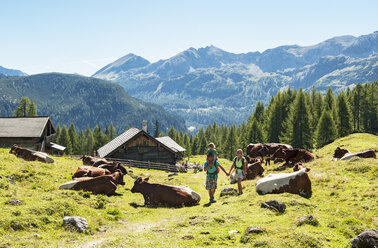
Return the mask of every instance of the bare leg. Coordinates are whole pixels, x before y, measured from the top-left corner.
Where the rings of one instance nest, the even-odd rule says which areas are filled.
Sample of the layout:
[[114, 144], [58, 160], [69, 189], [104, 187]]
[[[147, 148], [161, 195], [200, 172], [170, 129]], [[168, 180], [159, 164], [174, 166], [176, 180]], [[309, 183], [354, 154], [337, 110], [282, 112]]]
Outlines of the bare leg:
[[239, 194], [243, 193], [242, 192], [242, 183], [241, 185], [242, 179], [239, 178], [238, 181], [238, 186]]

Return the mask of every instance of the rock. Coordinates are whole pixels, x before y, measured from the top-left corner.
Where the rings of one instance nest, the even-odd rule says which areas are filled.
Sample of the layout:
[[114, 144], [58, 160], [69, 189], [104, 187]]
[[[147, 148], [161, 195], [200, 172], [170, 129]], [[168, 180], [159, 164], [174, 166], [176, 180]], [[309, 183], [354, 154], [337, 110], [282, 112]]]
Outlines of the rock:
[[255, 234], [259, 234], [263, 232], [263, 230], [258, 227], [247, 227], [247, 228], [244, 233], [246, 234], [250, 234], [254, 233]]
[[281, 213], [285, 212], [286, 206], [284, 203], [279, 203], [279, 202], [275, 200], [271, 200], [266, 202], [261, 203], [261, 208], [267, 208]]
[[307, 216], [302, 217], [298, 220], [295, 222], [297, 226], [300, 226], [306, 224], [311, 224], [309, 225], [317, 226], [319, 223], [317, 219], [311, 215], [307, 215]]
[[194, 237], [190, 235], [186, 235], [188, 236], [183, 236], [182, 239], [186, 240], [190, 240], [194, 239]]
[[199, 234], [202, 234], [207, 235], [211, 233], [207, 231], [204, 231]]
[[352, 248], [374, 248], [378, 247], [378, 230], [376, 229], [369, 229], [371, 230], [367, 230], [361, 233], [351, 241], [352, 245]]
[[24, 201], [22, 200], [14, 199], [10, 199], [8, 202], [8, 204], [13, 205], [19, 205]]
[[222, 189], [221, 194], [220, 192], [220, 196], [233, 195], [237, 195], [237, 190], [233, 188], [229, 187]]
[[237, 230], [232, 230], [228, 232], [230, 233], [228, 234], [236, 234], [240, 232]]
[[66, 216], [65, 218], [64, 216], [63, 222], [64, 226], [69, 229], [72, 230], [80, 232], [84, 232], [87, 228], [88, 230], [88, 224], [87, 220], [81, 217], [72, 217]]

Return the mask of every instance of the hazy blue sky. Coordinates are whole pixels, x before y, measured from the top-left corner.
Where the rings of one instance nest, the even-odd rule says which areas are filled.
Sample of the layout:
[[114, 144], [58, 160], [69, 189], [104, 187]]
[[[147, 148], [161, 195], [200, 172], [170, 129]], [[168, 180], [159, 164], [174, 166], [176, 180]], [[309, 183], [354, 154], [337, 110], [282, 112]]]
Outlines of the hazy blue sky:
[[137, 54], [151, 61], [167, 58], [190, 47], [203, 47], [211, 44], [228, 51], [237, 53], [263, 50], [286, 44], [311, 45], [335, 36], [350, 34], [357, 36], [378, 30], [378, 0], [340, 1], [323, 0], [312, 1], [300, 0], [254, 1], [222, 0], [208, 1], [183, 1], [177, 0], [167, 1], [85, 0], [43, 1], [23, 0], [0, 0], [0, 65], [9, 68], [16, 68], [30, 74], [54, 71], [90, 75], [108, 63], [130, 52]]

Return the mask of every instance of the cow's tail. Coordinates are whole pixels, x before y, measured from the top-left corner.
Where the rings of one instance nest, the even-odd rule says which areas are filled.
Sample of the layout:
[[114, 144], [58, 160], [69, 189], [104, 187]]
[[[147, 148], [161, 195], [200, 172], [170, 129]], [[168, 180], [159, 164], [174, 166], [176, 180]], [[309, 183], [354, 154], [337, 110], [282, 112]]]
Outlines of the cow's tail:
[[72, 181], [65, 183], [59, 186], [59, 189], [71, 189], [80, 181]]

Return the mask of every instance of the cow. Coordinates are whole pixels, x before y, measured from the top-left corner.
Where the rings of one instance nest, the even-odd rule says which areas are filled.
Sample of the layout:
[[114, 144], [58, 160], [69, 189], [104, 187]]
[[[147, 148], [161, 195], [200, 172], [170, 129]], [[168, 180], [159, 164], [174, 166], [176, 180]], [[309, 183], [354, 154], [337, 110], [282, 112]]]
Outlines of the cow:
[[110, 171], [106, 169], [89, 166], [79, 166], [77, 170], [72, 177], [74, 180], [74, 178], [89, 177], [97, 177], [99, 176], [111, 174], [111, 172]]
[[35, 151], [17, 146], [19, 145], [14, 144], [11, 148], [9, 152], [11, 154], [13, 154], [20, 158], [21, 158], [27, 161], [38, 161], [46, 163], [54, 163], [54, 159], [53, 159], [47, 154], [42, 152], [36, 151]]
[[338, 160], [340, 159], [345, 155], [351, 152], [348, 151], [350, 150], [339, 148], [341, 147], [337, 147], [334, 152], [333, 159], [331, 160]]
[[370, 149], [365, 151], [354, 153], [349, 153], [345, 155], [341, 158], [339, 159], [342, 160], [347, 160], [351, 159], [351, 158], [356, 156], [362, 158], [376, 158], [376, 154], [374, 150]]
[[201, 198], [200, 195], [186, 186], [173, 186], [160, 184], [150, 183], [148, 182], [149, 178], [142, 179], [141, 177], [138, 177], [134, 183], [134, 185], [130, 192], [135, 193], [141, 193], [144, 198], [146, 206], [157, 205], [164, 205], [176, 207], [183, 206], [192, 206], [198, 204]]
[[115, 193], [118, 184], [125, 185], [123, 178], [124, 175], [118, 169], [115, 173], [108, 175], [104, 175], [96, 177], [87, 177], [77, 178], [74, 180], [60, 185], [59, 189], [82, 190], [91, 192], [95, 194], [101, 194], [111, 196], [117, 194]]
[[110, 171], [110, 173], [114, 173], [116, 170], [120, 170], [125, 176], [128, 172], [127, 170], [122, 163], [117, 162], [113, 161], [114, 162], [110, 162], [104, 163], [98, 166], [98, 168], [105, 169], [106, 169]]
[[[252, 180], [256, 178], [258, 176], [262, 176], [264, 169], [261, 164], [262, 164], [261, 159], [257, 159], [257, 161], [251, 164], [248, 164], [248, 167], [246, 173], [246, 178], [242, 180]], [[235, 172], [230, 176], [229, 181], [232, 184], [236, 183], [238, 179], [237, 180], [236, 172]]]
[[87, 165], [97, 167], [100, 165], [109, 162], [106, 159], [102, 158], [98, 158], [86, 155], [83, 155], [81, 158], [83, 162], [83, 165]]
[[263, 145], [262, 150], [263, 157], [269, 157], [266, 159], [265, 166], [270, 165], [271, 157], [278, 149], [282, 147], [284, 149], [293, 149], [292, 146], [286, 144], [276, 143], [267, 143]]
[[303, 197], [308, 198], [312, 197], [311, 182], [307, 173], [311, 169], [307, 168], [303, 168], [295, 172], [290, 173], [270, 174], [268, 176], [258, 180], [255, 187], [257, 193], [261, 195], [270, 194], [290, 193], [294, 194], [298, 194]]
[[263, 159], [264, 155], [263, 154], [263, 144], [259, 143], [257, 144], [249, 144], [247, 147], [247, 154], [246, 158], [248, 163], [252, 163], [253, 161], [253, 159], [259, 158]]
[[287, 164], [291, 163], [304, 162], [309, 162], [314, 160], [314, 156], [309, 152], [303, 149], [285, 149], [281, 147], [271, 156], [275, 159], [278, 158], [284, 159], [286, 163]]
[[[295, 172], [300, 170], [304, 168], [305, 168], [302, 163], [296, 163], [293, 168], [294, 173]], [[310, 169], [311, 168], [308, 168], [308, 172]]]

